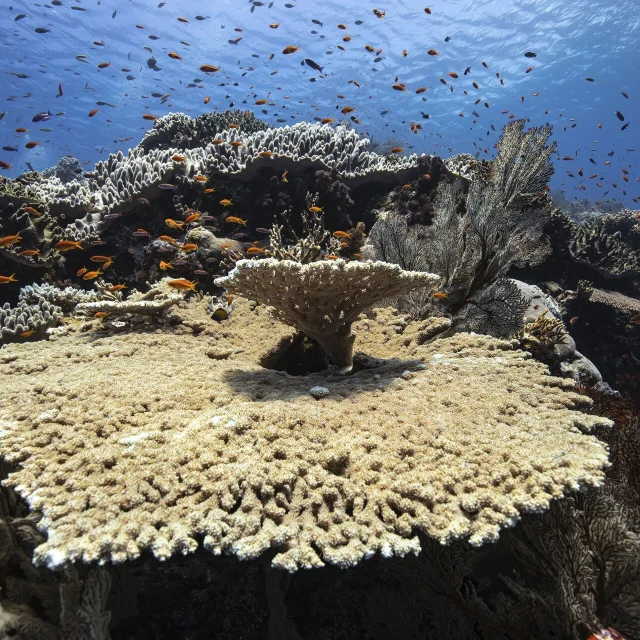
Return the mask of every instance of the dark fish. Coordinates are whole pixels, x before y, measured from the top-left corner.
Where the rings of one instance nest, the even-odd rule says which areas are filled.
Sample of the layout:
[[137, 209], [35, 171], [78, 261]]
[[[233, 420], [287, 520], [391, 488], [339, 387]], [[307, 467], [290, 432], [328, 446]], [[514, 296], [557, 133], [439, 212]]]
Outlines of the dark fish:
[[50, 111], [46, 111], [48, 112], [41, 112], [32, 117], [32, 122], [41, 122], [48, 121], [51, 117], [52, 115]]
[[538, 55], [534, 52], [529, 51], [524, 53], [524, 56], [528, 58], [534, 58]]
[[34, 29], [35, 32], [40, 34], [44, 34], [45, 33], [50, 32], [50, 29], [42, 28], [43, 27], [39, 27]]
[[620, 111], [616, 111], [616, 115], [620, 121], [624, 121], [625, 119], [623, 115]]
[[116, 11], [113, 11], [112, 15], [112, 19], [116, 17], [117, 13], [117, 9]]
[[421, 112], [421, 114], [424, 120], [425, 119], [429, 119], [430, 117], [430, 115], [423, 112]]
[[450, 43], [451, 38], [452, 37], [449, 36], [445, 37], [444, 41], [448, 43], [449, 41]]
[[18, 148], [16, 147], [9, 146], [5, 146], [1, 148], [5, 151], [9, 151], [18, 152]]
[[625, 92], [621, 92], [622, 95], [627, 99], [629, 98], [628, 94]]
[[0, 120], [2, 120], [6, 114], [8, 112], [6, 111], [0, 113]]
[[308, 59], [304, 59], [304, 63], [305, 63], [312, 68], [317, 71], [322, 72], [323, 68], [314, 61], [312, 59], [306, 58]]
[[294, 5], [289, 3], [285, 4], [284, 6], [287, 8], [294, 8]]
[[629, 126], [630, 122], [628, 122], [624, 124], [621, 128], [622, 132], [623, 131]]
[[77, 6], [71, 6], [72, 11], [73, 10], [80, 11], [85, 11], [87, 10], [83, 7]]
[[312, 23], [316, 24], [320, 26], [323, 26], [323, 24], [320, 20], [316, 19], [312, 19]]
[[51, 0], [51, 4], [55, 6], [62, 6], [62, 4], [61, 0]]
[[14, 76], [21, 79], [25, 79], [29, 78], [29, 76], [25, 74], [21, 73], [11, 72], [4, 72], [6, 73]]
[[156, 58], [152, 57], [147, 60], [147, 66], [151, 69], [155, 71], [159, 71], [162, 69], [158, 67], [157, 66], [156, 62], [157, 64]]
[[160, 39], [160, 37], [158, 36], [153, 35], [149, 35], [148, 38], [154, 40], [154, 41]]
[[464, 75], [469, 75], [467, 74], [471, 72], [471, 67], [470, 66], [466, 67], [466, 68], [463, 74]]
[[117, 106], [110, 103], [102, 101], [97, 101], [96, 104], [100, 106], [106, 106], [115, 107]]
[[28, 16], [26, 15], [28, 14], [18, 14], [14, 19], [14, 21], [18, 21]]
[[360, 25], [364, 23], [363, 22], [362, 20], [356, 20], [355, 23], [356, 25]]

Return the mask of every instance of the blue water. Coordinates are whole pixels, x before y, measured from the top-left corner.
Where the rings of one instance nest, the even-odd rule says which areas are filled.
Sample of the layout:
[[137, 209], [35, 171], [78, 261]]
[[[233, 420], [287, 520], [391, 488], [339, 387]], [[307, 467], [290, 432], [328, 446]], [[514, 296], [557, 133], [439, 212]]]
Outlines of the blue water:
[[[499, 132], [510, 116], [530, 118], [531, 124], [553, 123], [560, 153], [551, 187], [566, 189], [567, 197], [616, 198], [635, 209], [633, 198], [640, 198], [640, 173], [636, 168], [640, 147], [640, 84], [638, 80], [640, 29], [639, 0], [433, 0], [430, 16], [423, 11], [428, 2], [387, 1], [376, 8], [387, 13], [382, 20], [373, 15], [374, 4], [353, 1], [265, 0], [262, 5], [243, 0], [142, 2], [136, 1], [63, 1], [62, 5], [0, 1], [0, 111], [8, 111], [0, 123], [0, 146], [17, 146], [18, 152], [0, 150], [0, 159], [14, 166], [1, 174], [11, 177], [28, 170], [27, 161], [37, 171], [56, 163], [62, 155], [73, 154], [89, 167], [112, 152], [135, 146], [151, 124], [140, 116], [181, 110], [194, 116], [213, 109], [248, 108], [275, 126], [326, 117], [342, 118], [339, 108], [356, 106], [357, 130], [381, 143], [390, 142], [412, 152], [446, 155], [465, 152], [491, 158]], [[32, 123], [33, 114], [46, 110], [65, 113], [46, 122]], [[221, 72], [207, 76], [198, 69], [204, 63], [220, 66]], [[309, 57], [323, 67], [326, 77], [300, 62]], [[295, 54], [282, 55], [282, 49], [290, 44], [301, 48]], [[270, 99], [276, 106], [255, 106], [256, 99]], [[409, 129], [412, 121], [423, 125], [417, 136]], [[407, 92], [392, 90], [396, 76]], [[383, 51], [377, 56], [363, 48], [368, 44]], [[26, 151], [25, 142], [38, 140], [40, 146]], [[153, 56], [160, 71], [152, 70], [146, 62]], [[414, 89], [427, 85], [429, 90], [418, 96]], [[177, 52], [183, 60], [170, 59], [168, 51]], [[170, 95], [165, 103], [151, 94]], [[438, 57], [426, 55], [431, 47], [440, 53]], [[628, 183], [622, 180], [622, 168], [628, 171]], [[537, 58], [524, 57], [526, 51], [536, 52]], [[100, 111], [90, 119], [87, 114], [96, 107]], [[27, 133], [14, 133], [19, 126], [29, 129]], [[64, 95], [56, 97], [61, 82]], [[39, 35], [37, 27], [51, 30]], [[10, 72], [29, 75], [19, 79]]]

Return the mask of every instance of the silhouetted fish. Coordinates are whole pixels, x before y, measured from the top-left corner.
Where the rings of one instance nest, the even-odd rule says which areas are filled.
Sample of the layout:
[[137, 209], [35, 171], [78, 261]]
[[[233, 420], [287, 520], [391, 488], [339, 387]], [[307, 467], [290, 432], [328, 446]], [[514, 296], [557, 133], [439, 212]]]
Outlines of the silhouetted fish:
[[51, 117], [52, 115], [50, 111], [46, 111], [48, 112], [41, 112], [32, 117], [32, 122], [41, 122], [48, 121]]
[[304, 63], [305, 63], [312, 68], [317, 71], [322, 72], [323, 68], [314, 61], [312, 59], [306, 58], [308, 59], [304, 59]]

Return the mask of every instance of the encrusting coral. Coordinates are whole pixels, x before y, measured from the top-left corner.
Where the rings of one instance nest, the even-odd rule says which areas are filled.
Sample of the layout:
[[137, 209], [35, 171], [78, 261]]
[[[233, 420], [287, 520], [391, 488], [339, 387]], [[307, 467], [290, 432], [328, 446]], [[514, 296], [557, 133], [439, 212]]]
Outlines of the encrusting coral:
[[[426, 323], [411, 323], [389, 312], [377, 311], [354, 322], [359, 346], [377, 358], [392, 358], [348, 377], [322, 372], [298, 377], [260, 367], [255, 360], [266, 344], [287, 327], [269, 319], [263, 307], [238, 299], [234, 313], [221, 324], [209, 322], [203, 332], [132, 333], [115, 335], [77, 332], [28, 345], [7, 345], [0, 354], [3, 395], [0, 417], [2, 450], [13, 469], [6, 481], [41, 517], [39, 526], [49, 538], [35, 550], [34, 562], [56, 568], [69, 562], [123, 562], [149, 550], [159, 559], [194, 551], [200, 543], [216, 554], [230, 553], [247, 560], [273, 550], [273, 565], [290, 571], [330, 563], [347, 568], [374, 554], [399, 555], [419, 551], [418, 531], [443, 543], [460, 538], [477, 545], [496, 539], [501, 529], [513, 525], [524, 512], [543, 511], [566, 491], [601, 485], [608, 462], [605, 445], [586, 432], [596, 426], [611, 426], [608, 420], [579, 412], [589, 400], [573, 392], [573, 382], [549, 376], [547, 368], [507, 341], [465, 333], [420, 346]], [[188, 313], [205, 313], [204, 302], [193, 300], [181, 313], [188, 328]], [[308, 392], [317, 385], [329, 392], [317, 401]], [[321, 262], [297, 268], [326, 268]]]
[[269, 305], [278, 319], [293, 326], [319, 343], [333, 364], [339, 367], [349, 367], [352, 363], [355, 336], [350, 326], [364, 310], [383, 299], [437, 283], [440, 276], [423, 272], [402, 271], [398, 266], [379, 261], [373, 262], [348, 262], [342, 259], [309, 262], [305, 264], [289, 259], [268, 258], [261, 260], [239, 260], [228, 276], [216, 279], [215, 283], [228, 291]]

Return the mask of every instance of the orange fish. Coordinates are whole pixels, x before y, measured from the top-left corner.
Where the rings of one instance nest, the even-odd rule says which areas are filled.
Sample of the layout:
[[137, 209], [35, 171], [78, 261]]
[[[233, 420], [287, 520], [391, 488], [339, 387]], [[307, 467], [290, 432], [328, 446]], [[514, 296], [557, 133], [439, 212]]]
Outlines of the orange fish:
[[448, 72], [448, 75], [452, 78], [456, 79], [460, 76], [455, 72]]
[[406, 85], [397, 83], [392, 85], [392, 88], [399, 91], [406, 91]]
[[398, 147], [393, 147], [391, 150], [392, 153], [400, 153], [404, 151], [404, 148]]
[[182, 251], [187, 252], [189, 252], [194, 251], [198, 249], [198, 245], [194, 243], [186, 243], [181, 246]]
[[82, 245], [82, 241], [60, 240], [54, 247], [55, 250], [59, 252], [65, 252], [70, 250], [77, 249], [81, 250], [83, 249]]
[[210, 142], [212, 142], [212, 144], [220, 144], [224, 143], [224, 140], [222, 139], [214, 139]]
[[225, 207], [234, 205], [231, 199], [224, 199], [220, 201], [220, 205], [224, 206]]
[[426, 87], [421, 87], [416, 90], [415, 92], [416, 94], [420, 94], [428, 90], [428, 87], [424, 86]]
[[266, 99], [260, 99], [254, 102], [255, 105], [263, 105], [268, 103], [268, 100]]
[[83, 267], [76, 272], [76, 276], [81, 276], [89, 270], [85, 267]]
[[172, 219], [165, 219], [165, 224], [171, 228], [181, 230], [182, 228], [185, 224], [184, 222], [176, 221]]
[[111, 287], [110, 287], [109, 291], [113, 293], [123, 290], [125, 288], [129, 288], [124, 284], [118, 284]]
[[270, 28], [275, 29], [279, 27], [279, 23], [272, 23], [268, 25]]
[[163, 235], [158, 237], [158, 239], [162, 241], [166, 242], [175, 246], [179, 246], [174, 238], [170, 236]]
[[0, 167], [4, 169], [11, 169], [11, 168], [13, 165], [9, 163], [3, 162], [5, 161], [0, 161]]
[[35, 256], [40, 254], [40, 250], [28, 249], [19, 253], [19, 255], [28, 257]]
[[373, 52], [372, 53], [375, 51], [374, 47], [373, 47], [369, 45], [365, 45], [365, 49], [369, 52]]
[[235, 216], [228, 216], [225, 221], [234, 224], [239, 224], [245, 227], [247, 226], [247, 221]]
[[20, 337], [25, 338], [31, 337], [35, 332], [35, 330], [28, 330], [30, 331], [22, 332], [20, 335]]
[[197, 175], [195, 177], [194, 175], [194, 180], [198, 181], [199, 182], [207, 182], [208, 180], [207, 176]]
[[260, 158], [261, 157], [271, 157], [273, 156], [273, 152], [269, 151], [263, 151], [259, 153]]
[[147, 120], [154, 121], [158, 119], [158, 116], [152, 115], [154, 114], [147, 113], [142, 116], [143, 119]]
[[96, 115], [99, 111], [98, 109], [93, 109], [88, 113], [88, 117], [92, 117]]
[[377, 17], [381, 19], [385, 17], [386, 13], [385, 11], [381, 11], [375, 8], [374, 7], [373, 12], [376, 16]]
[[228, 126], [233, 129], [238, 129], [239, 127], [239, 125], [234, 123], [230, 123]]
[[424, 12], [430, 15], [431, 15], [432, 12], [430, 8], [429, 7], [425, 7], [424, 10]]
[[210, 101], [210, 96], [206, 96], [204, 99], [204, 104], [208, 104]]
[[203, 193], [208, 194], [215, 192], [215, 188], [208, 188], [204, 189]]
[[192, 282], [185, 279], [176, 279], [170, 281], [167, 283], [170, 287], [181, 290], [186, 290], [188, 289], [195, 292], [196, 288], [197, 281]]
[[341, 113], [345, 114], [345, 115], [354, 111], [355, 111], [355, 109], [354, 107], [346, 106], [341, 111]]
[[282, 53], [286, 55], [291, 54], [300, 50], [300, 47], [294, 46], [288, 46], [283, 49]]
[[178, 54], [174, 52], [168, 52], [168, 56], [173, 59], [180, 60], [182, 60], [182, 57]]
[[201, 215], [200, 212], [194, 212], [187, 216], [185, 220], [186, 225], [187, 224], [191, 224], [189, 223], [199, 220]]
[[30, 149], [34, 148], [37, 146], [39, 146], [39, 141], [32, 141], [25, 144], [25, 148]]
[[19, 127], [21, 128], [17, 128], [15, 131], [19, 133], [26, 133], [28, 130], [25, 128]]
[[257, 247], [251, 247], [245, 252], [251, 255], [255, 255], [264, 253], [264, 249]]
[[102, 275], [102, 271], [99, 270], [95, 271], [88, 271], [82, 276], [83, 280], [87, 280], [94, 279]]
[[437, 50], [433, 49], [429, 49], [427, 53], [431, 56], [439, 56], [439, 52]]
[[334, 254], [330, 254], [330, 255], [325, 256], [325, 259], [330, 260], [337, 260], [340, 258]]
[[318, 213], [322, 212], [322, 207], [314, 206], [310, 207], [309, 206], [309, 211], [313, 213]]
[[98, 255], [90, 257], [90, 261], [97, 263], [104, 263], [111, 262], [113, 261], [111, 257], [104, 256], [100, 255]]
[[444, 299], [448, 298], [448, 295], [445, 293], [441, 291], [438, 291], [433, 294], [433, 297], [440, 300], [440, 299]]
[[4, 276], [0, 275], [0, 284], [7, 284], [13, 282], [17, 282], [17, 280], [15, 277], [15, 273], [10, 276]]
[[328, 117], [321, 119], [321, 124], [329, 124], [334, 122], [334, 118]]
[[177, 20], [183, 23], [189, 23], [189, 20], [183, 17], [178, 17]]
[[168, 269], [172, 269], [174, 268], [172, 264], [172, 262], [160, 261], [159, 266], [160, 269], [164, 271]]
[[109, 314], [107, 312], [101, 311], [99, 311], [94, 314], [94, 318], [98, 319], [102, 319], [106, 318]]
[[39, 216], [42, 214], [34, 208], [29, 206], [25, 206], [24, 210], [29, 213], [34, 215]]
[[210, 64], [205, 64], [200, 66], [200, 70], [205, 73], [210, 73], [219, 72], [220, 68]]
[[98, 64], [98, 68], [101, 69], [109, 67], [112, 64], [109, 62], [103, 62]]
[[235, 147], [242, 147], [243, 145], [243, 143], [239, 141], [232, 141], [230, 144]]
[[350, 234], [346, 233], [348, 232], [340, 231], [335, 231], [333, 234], [334, 237], [339, 238], [350, 238]]

